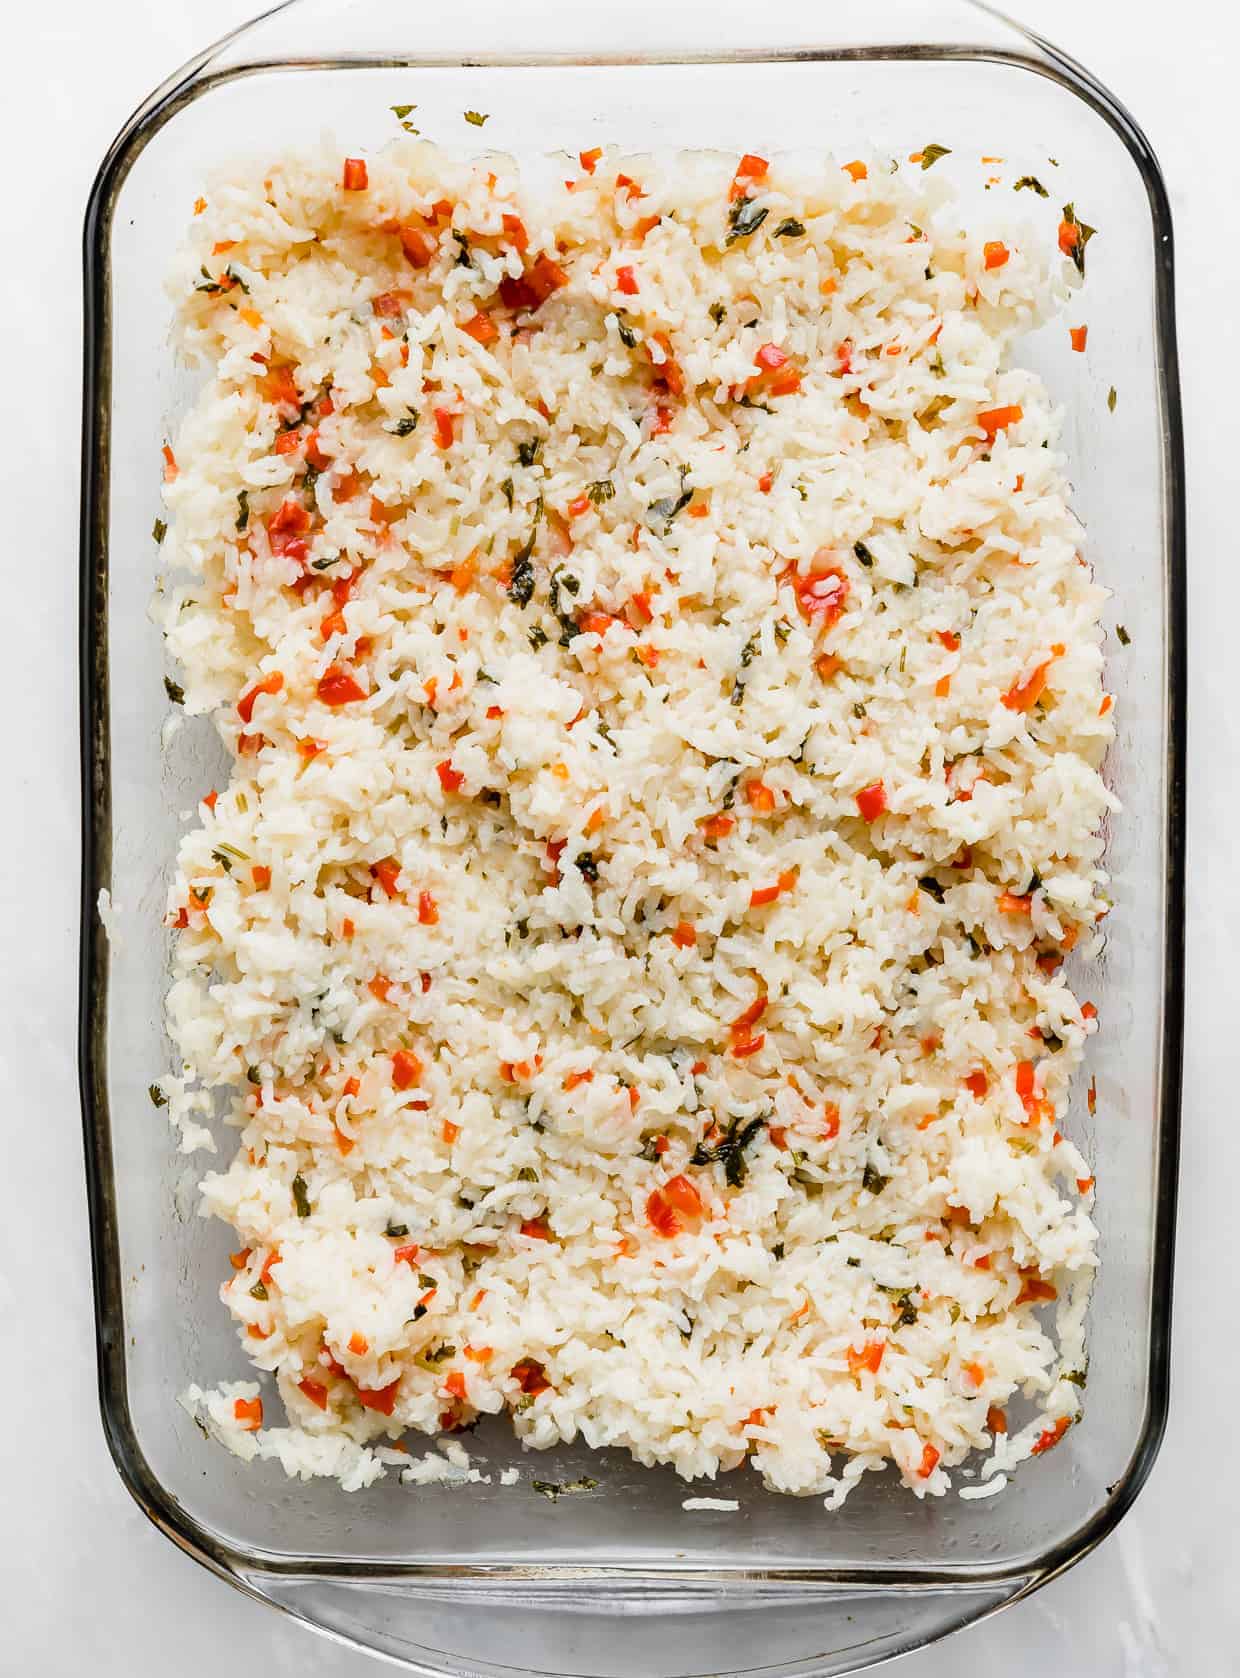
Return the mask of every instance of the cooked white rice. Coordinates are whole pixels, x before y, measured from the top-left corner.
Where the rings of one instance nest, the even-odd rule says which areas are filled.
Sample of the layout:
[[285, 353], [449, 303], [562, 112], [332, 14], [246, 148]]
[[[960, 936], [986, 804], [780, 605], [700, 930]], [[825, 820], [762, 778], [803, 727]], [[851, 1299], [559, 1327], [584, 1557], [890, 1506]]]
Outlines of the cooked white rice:
[[179, 268], [180, 346], [206, 379], [169, 452], [166, 623], [188, 712], [211, 716], [234, 762], [180, 845], [167, 918], [179, 928], [167, 1022], [181, 1067], [162, 1084], [192, 1143], [220, 1099], [240, 1144], [227, 1168], [202, 1180], [203, 1210], [234, 1225], [242, 1248], [221, 1290], [254, 1368], [275, 1378], [290, 1427], [265, 1429], [252, 1384], [196, 1395], [233, 1443], [360, 1486], [402, 1455], [370, 1446], [507, 1410], [527, 1446], [580, 1438], [698, 1478], [750, 1462], [772, 1488], [840, 1500], [863, 1471], [890, 1463], [920, 1497], [977, 1450], [1000, 1468], [1053, 1444], [1077, 1410], [1085, 1295], [1096, 1257], [1088, 1164], [1055, 1126], [1093, 1023], [1066, 984], [1059, 961], [1103, 912], [1100, 821], [1112, 802], [1098, 771], [1113, 725], [1101, 683], [1100, 590], [1082, 559], [1046, 389], [1007, 355], [1067, 283], [1025, 228], [986, 254], [935, 176], [825, 163], [801, 175], [716, 156], [601, 159], [538, 193], [499, 155], [465, 165], [412, 142], [370, 160], [366, 186], [334, 154], [285, 158], [213, 185]]

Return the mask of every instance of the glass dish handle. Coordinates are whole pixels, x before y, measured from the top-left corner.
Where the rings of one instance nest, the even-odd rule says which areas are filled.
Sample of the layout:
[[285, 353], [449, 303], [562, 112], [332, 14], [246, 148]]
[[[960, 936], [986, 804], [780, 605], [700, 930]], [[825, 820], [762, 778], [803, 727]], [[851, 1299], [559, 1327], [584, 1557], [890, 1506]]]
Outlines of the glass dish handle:
[[[908, 1586], [883, 1588], [770, 1581], [689, 1580], [637, 1573], [623, 1577], [563, 1579], [535, 1575], [525, 1580], [333, 1580], [303, 1575], [252, 1575], [240, 1581], [249, 1591], [346, 1643], [380, 1654], [425, 1678], [580, 1678], [735, 1678], [768, 1668], [787, 1678], [834, 1678], [915, 1649], [998, 1609], [1034, 1582], [1019, 1575], [1001, 1584]], [[714, 1663], [724, 1646], [729, 1652], [727, 1668]], [[720, 1615], [732, 1617], [721, 1630]]]

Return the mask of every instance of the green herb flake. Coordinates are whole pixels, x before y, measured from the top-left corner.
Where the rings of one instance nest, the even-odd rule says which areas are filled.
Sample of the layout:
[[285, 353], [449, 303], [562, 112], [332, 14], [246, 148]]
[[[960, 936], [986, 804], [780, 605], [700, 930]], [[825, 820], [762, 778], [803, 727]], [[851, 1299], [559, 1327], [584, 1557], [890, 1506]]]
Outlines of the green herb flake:
[[596, 508], [613, 499], [615, 495], [615, 487], [611, 479], [601, 479], [589, 484], [586, 492], [589, 500]]
[[864, 1190], [875, 1195], [881, 1194], [890, 1181], [890, 1177], [880, 1173], [871, 1163], [867, 1162], [863, 1172], [862, 1185]]
[[413, 412], [392, 423], [384, 426], [384, 430], [398, 437], [405, 437], [415, 430], [418, 422], [418, 415]]
[[919, 889], [925, 892], [935, 901], [941, 904], [944, 900], [944, 888], [934, 876], [928, 875], [919, 879]]
[[389, 1223], [385, 1228], [385, 1235], [392, 1238], [400, 1238], [407, 1237], [409, 1233], [409, 1225], [403, 1224]]
[[929, 169], [943, 157], [950, 154], [951, 149], [937, 144], [929, 144], [922, 148], [919, 161], [923, 172]]
[[152, 532], [152, 538], [158, 544], [162, 545], [167, 533], [167, 525], [165, 521], [157, 518], [153, 523]]
[[168, 1099], [157, 1083], [152, 1083], [148, 1088], [148, 1093], [151, 1101], [157, 1108], [162, 1107], [167, 1105]]
[[1060, 234], [1060, 248], [1063, 249], [1063, 224], [1076, 228], [1076, 236], [1070, 247], [1065, 251], [1081, 276], [1085, 276], [1085, 249], [1090, 239], [1094, 236], [1096, 229], [1079, 220], [1075, 212], [1073, 204], [1064, 205]]
[[537, 1171], [532, 1167], [527, 1166], [520, 1169], [517, 1173], [517, 1180], [525, 1182], [536, 1183], [540, 1181]]
[[537, 462], [542, 446], [542, 438], [537, 437], [520, 442], [517, 447], [517, 462], [523, 467], [531, 467]]
[[407, 118], [412, 110], [417, 108], [416, 104], [403, 104], [393, 105], [389, 108], [396, 115], [398, 119], [403, 119]]
[[178, 705], [184, 705], [185, 695], [181, 686], [165, 674], [163, 680], [167, 696], [172, 703]]
[[470, 110], [466, 110], [463, 114], [464, 120], [474, 126], [480, 127], [484, 125], [488, 119], [490, 113], [482, 113]]
[[730, 1120], [723, 1140], [713, 1147], [703, 1142], [698, 1143], [691, 1157], [691, 1164], [723, 1163], [725, 1168], [725, 1180], [730, 1187], [742, 1187], [748, 1167], [745, 1155], [746, 1150], [766, 1126], [768, 1120], [760, 1115], [747, 1121], [734, 1117]]
[[512, 477], [507, 477], [501, 483], [499, 487], [507, 502], [510, 511], [514, 504], [514, 487]]
[[562, 1495], [591, 1491], [596, 1488], [598, 1482], [590, 1477], [584, 1476], [572, 1482], [558, 1483], [536, 1480], [531, 1481], [532, 1490], [554, 1502]]
[[860, 564], [867, 569], [872, 567], [874, 561], [872, 552], [864, 542], [859, 541], [854, 544], [854, 554]]
[[[660, 498], [647, 507], [647, 523], [655, 534], [666, 536], [674, 519], [692, 501], [693, 489], [688, 483], [688, 467], [683, 465], [680, 469], [681, 490], [677, 497]], [[655, 528], [661, 524], [661, 529]]]
[[1115, 386], [1110, 386], [1107, 397], [1107, 406], [1109, 411], [1113, 413], [1115, 410], [1117, 399], [1117, 392]]
[[725, 240], [725, 246], [730, 247], [739, 240], [749, 236], [757, 230], [767, 218], [769, 211], [767, 207], [759, 205], [753, 200], [748, 198], [741, 198], [734, 203], [729, 211], [728, 218], [730, 230]]
[[249, 520], [249, 491], [243, 490], [237, 495], [238, 513], [235, 523], [235, 529], [239, 532], [244, 532], [247, 528]]
[[637, 336], [634, 330], [621, 315], [617, 315], [617, 330], [623, 344], [628, 348], [635, 348], [637, 343]]
[[1036, 176], [1028, 174], [1022, 176], [1015, 181], [1013, 190], [1018, 191], [1025, 189], [1033, 190], [1040, 198], [1049, 198], [1049, 193]]
[[717, 301], [711, 304], [708, 312], [711, 320], [717, 325], [721, 325], [726, 317], [726, 305], [721, 301]]
[[308, 1195], [307, 1186], [304, 1178], [299, 1171], [293, 1178], [291, 1187], [293, 1200], [297, 1214], [301, 1219], [311, 1216], [311, 1207]]
[[[534, 591], [535, 575], [528, 549], [522, 549], [514, 564], [507, 590], [510, 599], [517, 605], [523, 608], [528, 605]], [[529, 546], [532, 547], [532, 537]]]
[[269, 1297], [267, 1288], [261, 1278], [248, 1290], [251, 1296], [261, 1301], [266, 1301]]
[[803, 236], [806, 231], [805, 225], [793, 217], [786, 217], [774, 229], [774, 237], [796, 237]]
[[1121, 644], [1126, 647], [1130, 645], [1131, 641], [1131, 636], [1124, 625], [1118, 624], [1116, 627], [1116, 634]]

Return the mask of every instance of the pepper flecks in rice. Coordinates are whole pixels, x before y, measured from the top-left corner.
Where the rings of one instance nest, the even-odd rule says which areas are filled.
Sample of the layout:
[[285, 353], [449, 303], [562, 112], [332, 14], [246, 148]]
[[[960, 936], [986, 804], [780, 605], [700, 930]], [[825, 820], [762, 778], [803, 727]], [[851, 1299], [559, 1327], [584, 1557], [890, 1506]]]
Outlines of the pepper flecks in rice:
[[[670, 164], [594, 151], [562, 186], [535, 194], [501, 155], [465, 164], [403, 140], [374, 158], [288, 157], [215, 184], [179, 267], [180, 345], [204, 381], [168, 452], [165, 629], [190, 714], [209, 714], [234, 760], [228, 784], [181, 842], [166, 920], [177, 931], [168, 1025], [182, 1071], [160, 1081], [190, 1141], [212, 1094], [224, 1091], [239, 1147], [202, 1185], [204, 1210], [233, 1224], [250, 1259], [222, 1287], [252, 1364], [274, 1375], [294, 1432], [280, 1438], [286, 1465], [362, 1483], [357, 1448], [505, 1410], [530, 1447], [580, 1435], [696, 1478], [750, 1462], [772, 1487], [840, 1501], [861, 1472], [891, 1463], [915, 1494], [942, 1494], [969, 1452], [990, 1450], [1001, 1467], [1049, 1449], [1079, 1411], [1084, 1307], [1097, 1236], [1081, 1197], [1089, 1166], [1057, 1127], [1093, 1021], [1075, 1001], [1061, 964], [1105, 910], [1100, 827], [1113, 802], [1098, 772], [1114, 723], [1102, 689], [1101, 590], [1082, 561], [1048, 394], [1010, 350], [1068, 288], [1067, 268], [1018, 223], [960, 233], [944, 179], [855, 162], [794, 174], [763, 158], [686, 155]], [[1038, 1399], [1038, 1416], [1011, 1436], [991, 1424], [1018, 1390]]]

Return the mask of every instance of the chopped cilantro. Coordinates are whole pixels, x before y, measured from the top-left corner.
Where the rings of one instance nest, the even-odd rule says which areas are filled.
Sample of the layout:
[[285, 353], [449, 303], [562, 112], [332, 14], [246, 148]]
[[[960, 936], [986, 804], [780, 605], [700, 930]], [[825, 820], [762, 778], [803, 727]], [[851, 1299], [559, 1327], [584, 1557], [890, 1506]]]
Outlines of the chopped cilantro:
[[307, 1186], [304, 1178], [299, 1171], [293, 1178], [291, 1188], [293, 1200], [298, 1217], [305, 1218], [311, 1215], [311, 1207], [308, 1195]]
[[[1060, 248], [1068, 255], [1082, 278], [1085, 273], [1085, 249], [1090, 239], [1094, 236], [1096, 229], [1080, 221], [1075, 212], [1073, 204], [1069, 203], [1063, 207]], [[1063, 224], [1076, 228], [1076, 234], [1071, 244], [1065, 250], [1062, 231]]]
[[472, 125], [482, 127], [488, 119], [490, 113], [482, 113], [470, 110], [466, 110], [463, 114], [466, 121]]
[[152, 1083], [148, 1088], [148, 1094], [153, 1104], [157, 1107], [161, 1107], [167, 1105], [167, 1097], [156, 1083]]
[[522, 552], [514, 564], [508, 587], [509, 598], [520, 607], [528, 605], [534, 591], [535, 581], [534, 569], [528, 552]]
[[1130, 645], [1131, 637], [1125, 626], [1119, 624], [1116, 628], [1117, 637], [1122, 645], [1126, 646]]
[[238, 513], [235, 523], [235, 529], [239, 532], [245, 531], [248, 525], [249, 517], [249, 491], [243, 490], [237, 495]]
[[162, 544], [167, 533], [167, 526], [165, 522], [159, 519], [155, 519], [152, 529], [152, 537], [157, 544]]
[[950, 154], [951, 149], [937, 144], [930, 144], [922, 148], [920, 156], [920, 166], [923, 171], [930, 169], [934, 164], [944, 156]]
[[740, 198], [731, 207], [728, 217], [730, 229], [724, 244], [729, 247], [739, 240], [752, 234], [762, 225], [769, 213], [768, 208], [757, 204], [754, 200], [747, 198]]
[[804, 224], [792, 217], [786, 217], [774, 229], [774, 237], [795, 237], [804, 235], [806, 231]]
[[180, 685], [165, 675], [163, 679], [167, 696], [172, 703], [178, 705], [183, 705], [185, 697], [184, 692]]
[[1031, 189], [1040, 197], [1047, 198], [1050, 194], [1035, 175], [1022, 175], [1014, 184], [1014, 190]]

